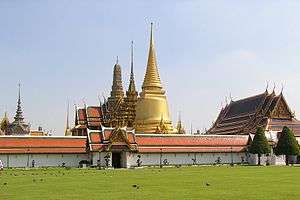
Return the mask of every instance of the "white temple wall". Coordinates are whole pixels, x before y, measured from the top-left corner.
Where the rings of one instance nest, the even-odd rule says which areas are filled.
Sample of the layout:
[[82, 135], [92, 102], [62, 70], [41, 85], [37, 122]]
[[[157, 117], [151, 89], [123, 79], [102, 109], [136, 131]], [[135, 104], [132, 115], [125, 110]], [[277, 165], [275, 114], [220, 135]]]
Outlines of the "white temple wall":
[[141, 166], [147, 166], [160, 165], [160, 162], [163, 166], [164, 164], [171, 165], [190, 165], [197, 164], [195, 165], [208, 164], [213, 164], [217, 162], [218, 158], [220, 158], [220, 163], [224, 164], [233, 162], [234, 163], [239, 163], [246, 162], [246, 157], [245, 153], [128, 153], [127, 156], [127, 167], [130, 167], [137, 166], [138, 155], [142, 156], [141, 157], [140, 159], [142, 162]]
[[[266, 165], [268, 162], [271, 165], [285, 165], [285, 156], [283, 155], [275, 156], [277, 155], [273, 154], [269, 156], [263, 155], [261, 157], [261, 165]], [[248, 154], [248, 163], [252, 165], [257, 165], [258, 163], [258, 155], [256, 154]]]
[[35, 167], [53, 167], [62, 166], [63, 163], [65, 163], [65, 166], [76, 167], [78, 167], [81, 160], [87, 160], [89, 155], [85, 154], [0, 154], [0, 158], [2, 161], [4, 165], [4, 167], [31, 167], [33, 159], [35, 162]]

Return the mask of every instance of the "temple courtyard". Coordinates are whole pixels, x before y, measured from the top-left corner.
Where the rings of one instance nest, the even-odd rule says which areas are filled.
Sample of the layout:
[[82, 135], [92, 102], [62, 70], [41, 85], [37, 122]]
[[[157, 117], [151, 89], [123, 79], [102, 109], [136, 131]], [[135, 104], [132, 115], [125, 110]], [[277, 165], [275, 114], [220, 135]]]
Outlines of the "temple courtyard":
[[60, 199], [153, 199], [208, 199], [225, 200], [240, 199], [244, 200], [251, 199], [273, 200], [278, 199], [299, 199], [300, 195], [300, 166], [265, 166], [261, 167], [253, 166], [199, 166], [195, 167], [175, 167], [132, 169], [107, 170], [89, 169], [61, 168], [17, 169], [8, 169], [0, 172], [0, 199], [4, 200], [23, 199], [21, 200]]

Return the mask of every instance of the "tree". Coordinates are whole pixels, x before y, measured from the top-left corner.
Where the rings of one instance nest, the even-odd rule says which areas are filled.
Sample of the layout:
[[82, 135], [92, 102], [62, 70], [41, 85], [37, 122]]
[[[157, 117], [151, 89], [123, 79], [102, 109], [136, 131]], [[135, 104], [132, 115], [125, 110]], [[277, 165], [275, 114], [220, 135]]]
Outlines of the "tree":
[[285, 155], [286, 159], [285, 161], [286, 163], [287, 166], [289, 163], [288, 157], [291, 155], [299, 155], [300, 151], [299, 150], [299, 146], [297, 141], [293, 133], [288, 127], [284, 126], [279, 138], [277, 145], [275, 149], [275, 154], [278, 155]]
[[258, 154], [258, 165], [260, 165], [261, 161], [261, 157], [263, 154], [267, 154], [271, 152], [271, 148], [269, 144], [268, 143], [267, 139], [264, 132], [265, 132], [263, 128], [262, 127], [258, 127], [256, 133], [249, 149], [249, 152], [253, 154]]

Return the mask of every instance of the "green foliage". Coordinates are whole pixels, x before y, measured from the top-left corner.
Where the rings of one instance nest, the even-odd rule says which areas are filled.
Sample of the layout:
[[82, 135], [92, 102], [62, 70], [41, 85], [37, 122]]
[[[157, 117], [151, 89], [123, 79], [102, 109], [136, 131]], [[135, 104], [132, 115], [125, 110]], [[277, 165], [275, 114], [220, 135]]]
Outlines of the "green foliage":
[[284, 126], [279, 138], [277, 145], [275, 149], [275, 154], [278, 155], [299, 155], [300, 151], [299, 150], [299, 145], [293, 133], [288, 127]]
[[259, 156], [263, 154], [267, 154], [271, 152], [271, 148], [269, 144], [268, 143], [267, 138], [265, 136], [264, 129], [260, 127], [258, 127], [256, 133], [249, 149], [249, 152], [253, 154], [258, 154]]

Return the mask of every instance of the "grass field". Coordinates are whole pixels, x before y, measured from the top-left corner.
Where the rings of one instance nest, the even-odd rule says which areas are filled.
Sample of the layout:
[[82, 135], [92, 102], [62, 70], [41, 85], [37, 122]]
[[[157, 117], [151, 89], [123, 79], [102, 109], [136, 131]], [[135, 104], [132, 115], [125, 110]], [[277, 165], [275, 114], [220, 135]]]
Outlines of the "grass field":
[[240, 166], [230, 167], [224, 166], [220, 167], [215, 166], [200, 167], [164, 168], [131, 169], [109, 170], [85, 169], [73, 169], [67, 170], [62, 168], [38, 169], [24, 170], [26, 169], [10, 169], [0, 172], [0, 200], [12, 200], [16, 199], [29, 200], [58, 199], [71, 200], [84, 199], [162, 199], [188, 199], [243, 200], [252, 199], [275, 200], [300, 199], [300, 167], [268, 167]]

